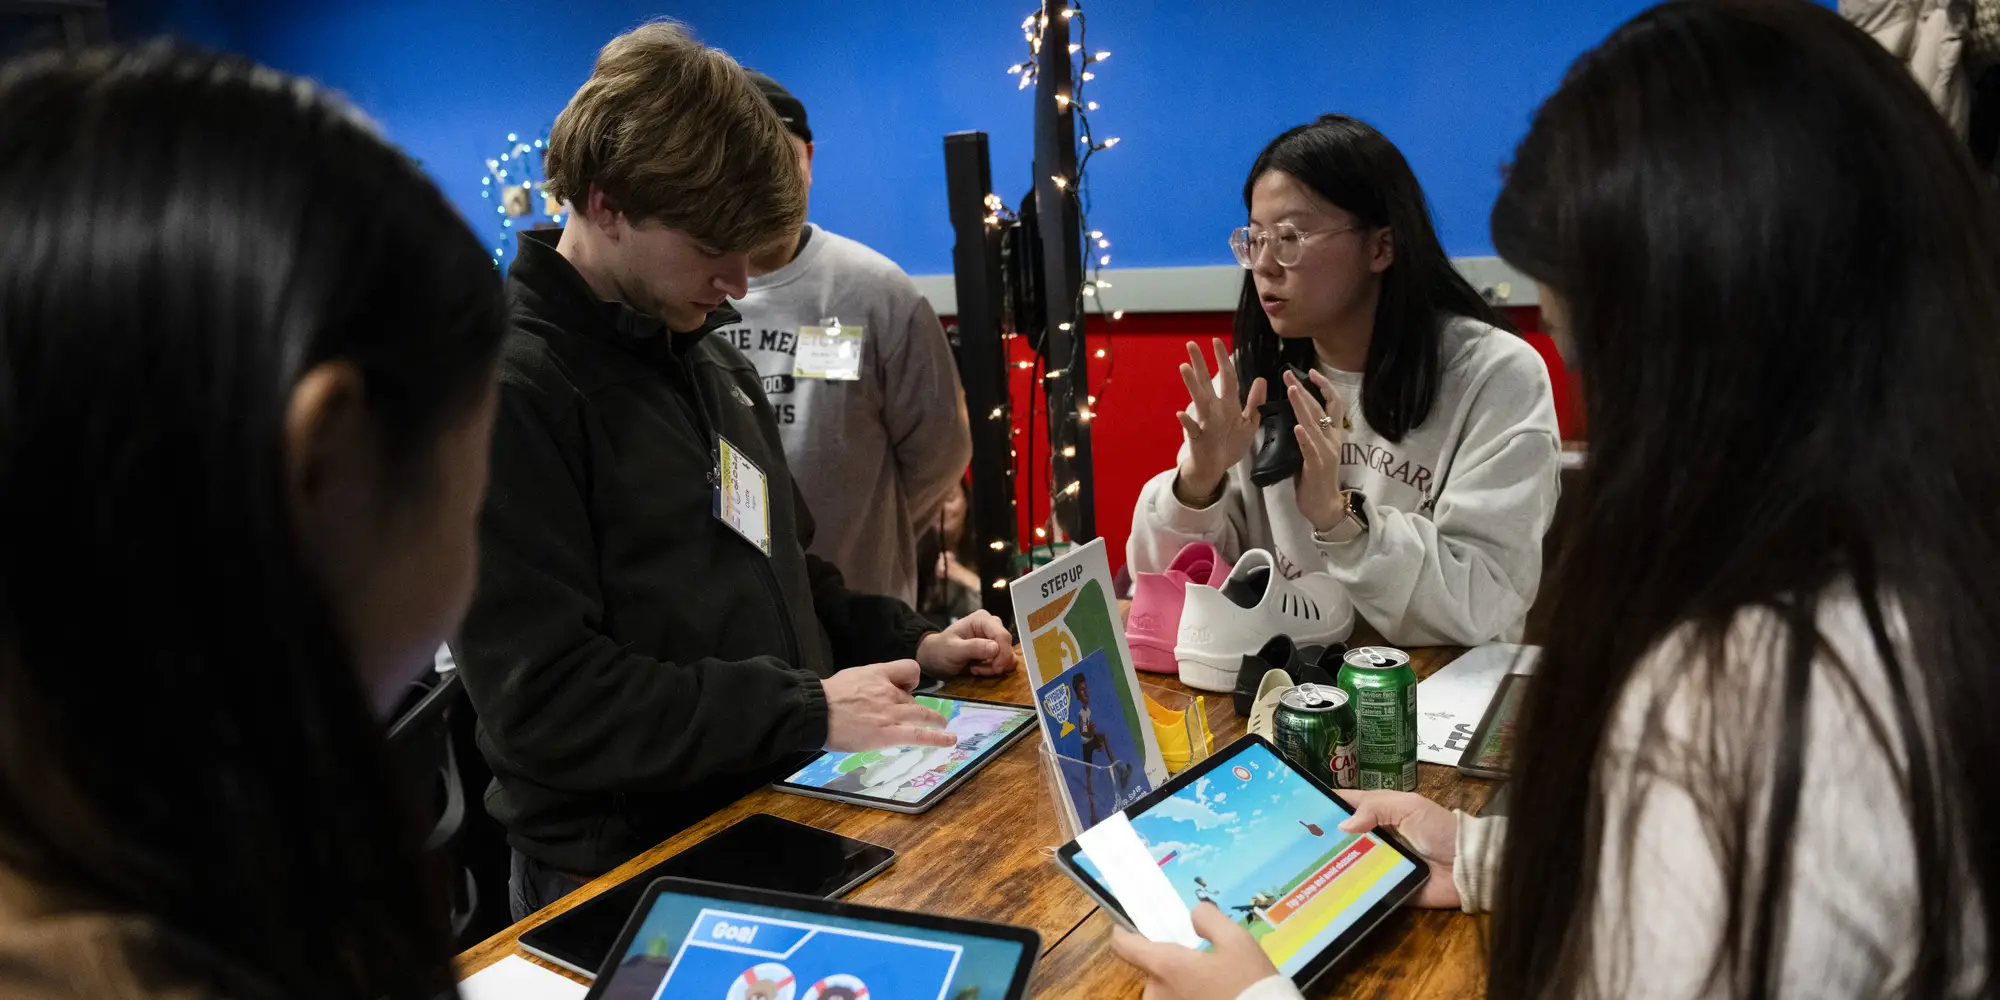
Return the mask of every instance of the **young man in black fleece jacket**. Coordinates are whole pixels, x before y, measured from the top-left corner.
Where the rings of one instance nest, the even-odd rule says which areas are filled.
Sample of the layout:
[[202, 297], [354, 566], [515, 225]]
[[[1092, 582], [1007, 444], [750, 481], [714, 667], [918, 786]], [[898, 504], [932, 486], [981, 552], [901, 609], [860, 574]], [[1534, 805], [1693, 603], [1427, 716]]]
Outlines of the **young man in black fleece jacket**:
[[773, 413], [754, 367], [712, 329], [737, 317], [724, 300], [745, 293], [748, 252], [797, 231], [805, 209], [804, 184], [781, 121], [735, 63], [664, 22], [618, 37], [601, 52], [592, 76], [554, 123], [545, 161], [550, 190], [572, 207], [562, 234], [524, 233], [507, 281], [513, 325], [505, 343], [478, 593], [455, 652], [480, 720], [480, 744], [497, 776], [486, 803], [511, 832], [514, 915], [520, 918], [773, 777], [805, 750], [953, 743], [938, 715], [912, 702], [921, 671], [940, 676], [1013, 670], [1010, 636], [992, 616], [974, 616], [938, 634], [901, 601], [847, 591], [836, 568], [804, 553], [815, 528], [791, 481]]

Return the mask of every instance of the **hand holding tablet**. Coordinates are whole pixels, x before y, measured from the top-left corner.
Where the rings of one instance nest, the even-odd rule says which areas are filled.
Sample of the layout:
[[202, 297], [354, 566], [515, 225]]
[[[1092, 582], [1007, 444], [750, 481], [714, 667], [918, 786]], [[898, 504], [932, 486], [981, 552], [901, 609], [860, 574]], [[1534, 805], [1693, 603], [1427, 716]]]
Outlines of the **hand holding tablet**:
[[[1119, 956], [1146, 974], [1161, 998], [1233, 997], [1279, 971], [1247, 928], [1229, 919], [1213, 903], [1201, 903], [1192, 910], [1192, 928], [1205, 942], [1199, 951], [1160, 941], [1157, 933], [1149, 938], [1120, 928], [1114, 929], [1112, 947]], [[1410, 900], [1411, 905], [1436, 908], [1457, 908], [1460, 901], [1452, 877], [1458, 819], [1455, 815], [1423, 796], [1397, 791], [1342, 790], [1337, 794], [1356, 810], [1353, 816], [1339, 824], [1343, 832], [1359, 834], [1381, 829], [1394, 832], [1430, 866], [1430, 879]]]
[[[1388, 833], [1344, 830], [1353, 813], [1331, 789], [1292, 766], [1267, 741], [1251, 735], [1132, 805], [1123, 813], [1151, 865], [1145, 880], [1165, 884], [1184, 908], [1213, 902], [1237, 931], [1255, 941], [1271, 964], [1302, 986], [1310, 983], [1393, 909], [1419, 891], [1429, 878], [1431, 865]], [[1124, 927], [1133, 927], [1119, 883], [1131, 884], [1136, 869], [1123, 854], [1109, 860], [1122, 874], [1109, 883], [1096, 855], [1118, 844], [1085, 837], [1058, 850], [1058, 863]], [[1200, 935], [1217, 946], [1220, 927]], [[1133, 907], [1150, 905], [1134, 898]]]
[[1191, 912], [1193, 927], [1210, 945], [1202, 951], [1153, 941], [1120, 928], [1114, 929], [1112, 949], [1126, 961], [1143, 971], [1154, 984], [1170, 984], [1177, 998], [1234, 998], [1250, 987], [1278, 972], [1255, 938], [1212, 903], [1201, 903]]
[[1354, 815], [1340, 825], [1344, 832], [1363, 833], [1380, 830], [1395, 834], [1412, 854], [1424, 862], [1430, 871], [1430, 880], [1410, 900], [1411, 905], [1428, 908], [1458, 909], [1461, 903], [1453, 872], [1456, 856], [1459, 819], [1456, 814], [1420, 794], [1389, 790], [1362, 790], [1342, 789], [1338, 793], [1354, 811]]

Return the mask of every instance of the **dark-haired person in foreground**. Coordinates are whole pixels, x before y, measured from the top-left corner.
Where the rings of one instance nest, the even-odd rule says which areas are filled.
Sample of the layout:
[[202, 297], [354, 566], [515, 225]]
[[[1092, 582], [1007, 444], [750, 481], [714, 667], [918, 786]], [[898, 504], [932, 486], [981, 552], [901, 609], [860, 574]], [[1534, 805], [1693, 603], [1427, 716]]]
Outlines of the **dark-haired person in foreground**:
[[1518, 638], [1541, 579], [1542, 543], [1557, 501], [1560, 445], [1548, 372], [1540, 357], [1456, 271], [1440, 246], [1421, 187], [1399, 150], [1377, 130], [1350, 117], [1327, 115], [1275, 137], [1256, 158], [1243, 192], [1249, 222], [1231, 235], [1231, 246], [1246, 272], [1236, 318], [1234, 364], [1215, 343], [1216, 380], [1197, 344], [1180, 370], [1193, 404], [1180, 417], [1186, 437], [1175, 467], [1147, 483], [1138, 498], [1128, 549], [1134, 571], [1161, 572], [1188, 543], [1213, 542], [1232, 561], [1251, 548], [1269, 549], [1287, 576], [1323, 571], [1342, 587], [1353, 610], [1392, 644], [1468, 644]]
[[[1430, 863], [1432, 879], [1419, 904], [1492, 911], [1490, 998], [1992, 998], [1992, 962], [2000, 953], [2000, 856], [1992, 848], [2000, 806], [2000, 617], [2000, 337], [2000, 234], [1993, 197], [1963, 147], [1902, 68], [1875, 43], [1825, 9], [1797, 0], [1690, 0], [1649, 9], [1580, 59], [1524, 138], [1492, 216], [1498, 250], [1542, 285], [1548, 317], [1584, 377], [1593, 438], [1577, 533], [1550, 582], [1546, 642], [1525, 707], [1509, 819], [1473, 819], [1407, 793], [1357, 793], [1348, 832], [1392, 826]], [[1196, 923], [1217, 945], [1212, 955], [1120, 936], [1115, 947], [1153, 977], [1152, 997], [1276, 999], [1298, 995], [1241, 931], [1204, 906]]]
[[550, 189], [571, 208], [560, 234], [523, 233], [507, 282], [513, 327], [505, 342], [478, 594], [455, 653], [480, 718], [480, 744], [497, 777], [486, 804], [507, 827], [515, 852], [511, 904], [518, 919], [778, 775], [805, 750], [953, 744], [940, 716], [912, 699], [921, 675], [998, 674], [1014, 667], [1008, 630], [984, 611], [939, 631], [900, 600], [850, 591], [836, 567], [807, 553], [815, 527], [790, 477], [777, 423], [755, 367], [715, 330], [738, 317], [726, 300], [745, 294], [750, 251], [796, 233], [805, 219], [805, 183], [784, 125], [738, 64], [669, 23], [652, 23], [612, 40], [552, 128], [544, 162]]
[[453, 983], [444, 909], [424, 887], [417, 825], [391, 798], [381, 719], [455, 628], [471, 595], [504, 310], [489, 256], [437, 190], [349, 107], [305, 82], [235, 60], [154, 50], [37, 56], [0, 69], [0, 581], [0, 995], [12, 1000], [430, 1000]]

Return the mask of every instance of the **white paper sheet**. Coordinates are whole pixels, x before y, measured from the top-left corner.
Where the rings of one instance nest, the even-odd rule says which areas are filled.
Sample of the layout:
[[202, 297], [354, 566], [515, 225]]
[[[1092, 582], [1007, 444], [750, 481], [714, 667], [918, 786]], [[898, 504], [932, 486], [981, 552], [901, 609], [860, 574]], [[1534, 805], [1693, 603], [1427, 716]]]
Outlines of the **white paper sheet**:
[[517, 955], [511, 955], [458, 983], [460, 1000], [578, 1000], [588, 993], [588, 987], [530, 962]]
[[1110, 891], [1140, 934], [1151, 940], [1199, 948], [1204, 941], [1193, 928], [1190, 912], [1130, 823], [1122, 810], [1076, 837], [1081, 851], [1097, 869], [1105, 888]]
[[1475, 647], [1421, 682], [1417, 689], [1418, 733], [1418, 760], [1456, 767], [1505, 674], [1530, 673], [1540, 647], [1496, 643]]

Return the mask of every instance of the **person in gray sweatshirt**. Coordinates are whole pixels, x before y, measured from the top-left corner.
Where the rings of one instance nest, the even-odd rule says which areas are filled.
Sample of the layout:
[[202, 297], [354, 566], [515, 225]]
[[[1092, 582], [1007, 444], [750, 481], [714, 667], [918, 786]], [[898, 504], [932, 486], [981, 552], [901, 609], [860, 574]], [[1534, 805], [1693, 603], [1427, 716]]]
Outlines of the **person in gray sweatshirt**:
[[[756, 365], [778, 420], [780, 436], [795, 479], [821, 529], [809, 551], [840, 568], [850, 589], [916, 601], [918, 574], [934, 568], [916, 566], [917, 540], [926, 528], [937, 526], [944, 503], [964, 475], [972, 454], [969, 423], [953, 352], [934, 310], [895, 262], [862, 244], [808, 223], [795, 235], [752, 257], [748, 293], [736, 303], [742, 319], [717, 330]], [[809, 185], [814, 151], [813, 136], [803, 104], [770, 76], [749, 74], [787, 125]]]
[[1230, 233], [1230, 246], [1246, 272], [1235, 325], [1235, 362], [1217, 341], [1214, 377], [1196, 344], [1180, 370], [1192, 404], [1180, 416], [1186, 438], [1174, 465], [1143, 486], [1135, 511], [1127, 556], [1134, 572], [1161, 573], [1189, 543], [1210, 542], [1232, 561], [1252, 549], [1267, 549], [1288, 579], [1315, 572], [1332, 577], [1357, 617], [1393, 645], [1474, 645], [1491, 640], [1519, 642], [1541, 580], [1543, 540], [1559, 497], [1560, 443], [1551, 379], [1540, 357], [1452, 266], [1438, 241], [1419, 183], [1399, 150], [1379, 131], [1349, 116], [1327, 115], [1281, 134], [1255, 159], [1244, 192], [1248, 224]]

